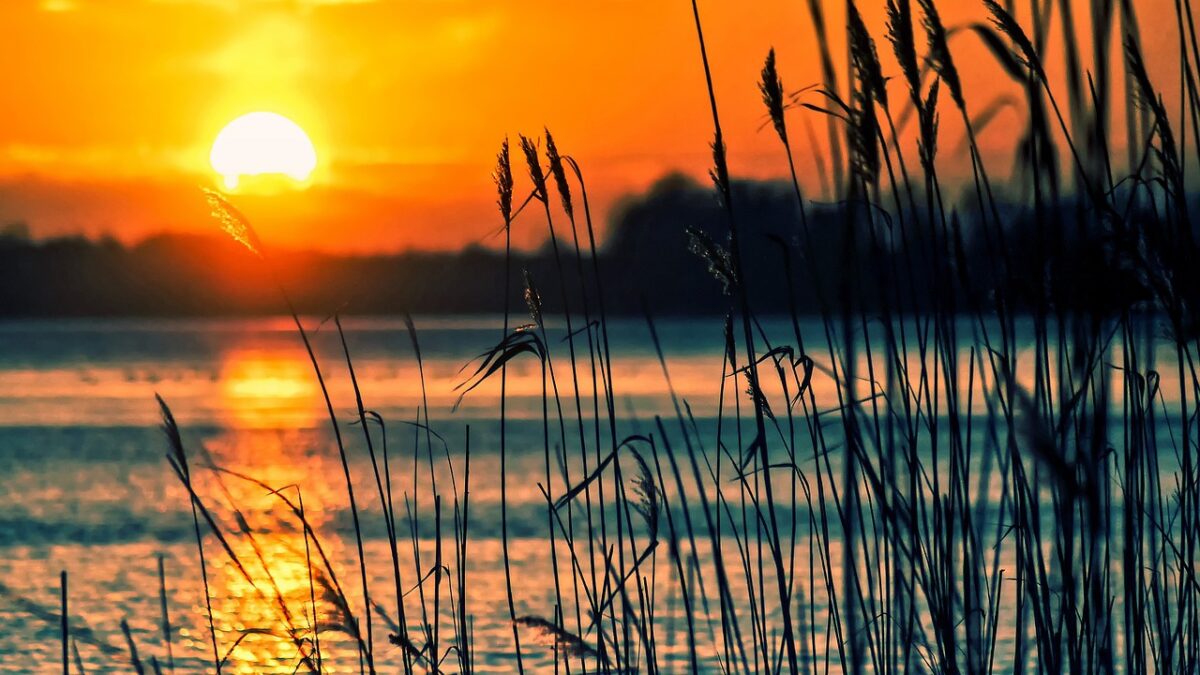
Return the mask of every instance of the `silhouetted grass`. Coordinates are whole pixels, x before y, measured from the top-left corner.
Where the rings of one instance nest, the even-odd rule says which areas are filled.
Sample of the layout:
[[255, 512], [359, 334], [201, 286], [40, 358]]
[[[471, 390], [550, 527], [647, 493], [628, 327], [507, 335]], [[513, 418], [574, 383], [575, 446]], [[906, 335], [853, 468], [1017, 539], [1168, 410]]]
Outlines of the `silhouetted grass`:
[[[712, 328], [725, 342], [714, 429], [704, 429], [672, 385], [669, 360], [650, 309], [645, 314], [676, 417], [624, 435], [638, 421], [618, 413], [605, 296], [583, 171], [546, 133], [544, 147], [521, 135], [531, 194], [518, 208], [508, 143], [501, 145], [495, 176], [507, 256], [524, 204], [540, 203], [558, 278], [524, 278], [532, 325], [513, 325], [511, 269], [506, 269], [503, 329], [498, 341], [465, 369], [461, 396], [498, 376], [501, 560], [515, 666], [523, 673], [530, 650], [552, 648], [556, 666], [575, 672], [723, 671], [728, 672], [1197, 672], [1200, 668], [1200, 491], [1196, 450], [1200, 404], [1197, 233], [1188, 201], [1188, 173], [1200, 156], [1200, 58], [1190, 2], [1177, 3], [1181, 109], [1169, 111], [1140, 50], [1133, 3], [1087, 2], [1095, 33], [1110, 36], [1119, 19], [1126, 75], [1112, 73], [1102, 45], [1086, 66], [1067, 3], [1054, 4], [1063, 53], [1047, 53], [1049, 15], [986, 0], [980, 5], [990, 21], [963, 29], [942, 23], [935, 0], [888, 0], [886, 37], [900, 72], [893, 79], [855, 2], [847, 3], [848, 88], [841, 87], [821, 3], [813, 2], [823, 83], [817, 89], [786, 92], [774, 49], [768, 52], [758, 88], [788, 164], [797, 207], [794, 230], [773, 234], [778, 261], [745, 259], [746, 228], [732, 181], [699, 3], [691, 2], [713, 126], [712, 180], [726, 217], [724, 239], [691, 229], [692, 248], [726, 289], [726, 319]], [[202, 572], [213, 564], [207, 536], [279, 614], [279, 625], [259, 627], [294, 646], [298, 667], [324, 672], [319, 634], [338, 630], [356, 639], [362, 672], [384, 667], [372, 642], [371, 612], [391, 623], [402, 671], [472, 671], [484, 655], [472, 642], [473, 596], [469, 595], [470, 434], [461, 484], [445, 447], [451, 485], [439, 484], [427, 401], [413, 423], [412, 495], [404, 495], [416, 580], [403, 583], [393, 490], [407, 469], [390, 461], [386, 426], [359, 386], [347, 338], [335, 318], [390, 548], [396, 621], [371, 594], [347, 447], [308, 334], [292, 311], [329, 409], [354, 520], [361, 598], [347, 596], [302, 506], [273, 487], [212, 465], [205, 467], [270, 491], [301, 527], [309, 570], [310, 596], [299, 611], [243, 565], [230, 541], [244, 539], [267, 570], [249, 526], [225, 527], [196, 490], [179, 428], [161, 399], [171, 465], [189, 497]], [[541, 379], [543, 472], [525, 477], [546, 499], [545, 542], [554, 599], [535, 614], [517, 616], [509, 554], [507, 366], [517, 359], [537, 359]], [[986, 116], [958, 73], [955, 40], [980, 39], [1027, 103], [1011, 180], [996, 184], [977, 141]], [[824, 115], [832, 137], [828, 167], [842, 231], [829, 240], [811, 229], [788, 116]], [[770, 264], [785, 268], [791, 336], [768, 335], [746, 280], [746, 268]], [[1132, 290], [1104, 303], [1065, 302], [1065, 288], [1110, 289], [1071, 265], [1086, 253]], [[972, 169], [961, 201], [951, 196], [938, 136], [961, 132]], [[1040, 231], [1032, 251], [1014, 243], [996, 191], [1021, 194]], [[1116, 157], [1110, 110], [1118, 81], [1128, 90], [1127, 159]], [[216, 199], [222, 227], [260, 256], [264, 247], [238, 211]], [[548, 284], [560, 292], [567, 337], [551, 340], [540, 289]], [[999, 281], [1027, 267], [1039, 272], [1025, 298], [1011, 297]], [[967, 239], [984, 241], [987, 270], [966, 272]], [[160, 559], [161, 625], [170, 669], [175, 667]], [[435, 530], [420, 532], [418, 493], [429, 489]], [[216, 671], [238, 643], [219, 649], [210, 604], [206, 607]], [[554, 223], [559, 207], [571, 227], [574, 268]], [[841, 259], [837, 278], [815, 274], [812, 259]], [[798, 296], [817, 297], [817, 320], [798, 315]], [[1045, 64], [1056, 58], [1066, 62], [1066, 82], [1050, 81]], [[991, 278], [995, 292], [958, 292]], [[142, 668], [131, 633], [123, 623], [132, 662]], [[433, 565], [421, 563], [421, 543], [433, 545]], [[408, 321], [415, 357], [422, 364], [416, 328]], [[336, 620], [318, 618], [317, 604], [335, 609]], [[453, 528], [443, 525], [444, 504], [452, 502]], [[71, 632], [62, 620], [63, 667]], [[678, 636], [687, 638], [686, 656], [672, 651]], [[680, 602], [683, 627], [665, 607]], [[573, 189], [581, 196], [582, 236]]]

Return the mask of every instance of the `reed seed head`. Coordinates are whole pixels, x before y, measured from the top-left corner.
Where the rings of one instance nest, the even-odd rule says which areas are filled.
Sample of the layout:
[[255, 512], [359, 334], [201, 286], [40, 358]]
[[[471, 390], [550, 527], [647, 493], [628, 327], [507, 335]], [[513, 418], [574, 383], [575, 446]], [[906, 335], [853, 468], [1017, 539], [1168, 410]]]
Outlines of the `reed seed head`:
[[523, 616], [513, 619], [514, 624], [535, 630], [543, 637], [550, 641], [566, 656], [574, 658], [599, 659], [607, 665], [607, 659], [597, 652], [582, 638], [560, 627], [554, 623], [546, 619], [534, 616]]
[[498, 195], [498, 205], [506, 227], [511, 223], [512, 215], [513, 180], [511, 166], [509, 142], [505, 139], [497, 156], [497, 166], [493, 173], [493, 179], [497, 187]]
[[525, 285], [524, 298], [530, 313], [531, 318], [538, 327], [543, 327], [543, 305], [541, 297], [531, 274], [527, 268], [524, 268], [523, 273]]
[[775, 51], [772, 47], [768, 53], [761, 74], [759, 88], [773, 125], [782, 142], [786, 145], [788, 141], [784, 113], [785, 108], [783, 84], [777, 71]]
[[937, 110], [941, 79], [935, 79], [930, 88], [928, 95], [919, 108], [920, 139], [918, 141], [918, 148], [921, 161], [926, 170], [932, 170], [937, 151], [937, 140], [939, 124], [939, 116]]
[[887, 107], [886, 81], [883, 75], [875, 42], [869, 33], [855, 2], [851, 0], [848, 4], [848, 30], [850, 42], [851, 59], [861, 85], [877, 101]]
[[1011, 40], [1016, 47], [1026, 65], [1041, 73], [1040, 61], [1032, 43], [1020, 25], [1010, 13], [994, 0], [983, 0], [991, 15], [991, 20], [994, 26]]
[[910, 0], [888, 0], [887, 7], [888, 22], [887, 20], [888, 39], [892, 45], [894, 54], [910, 90], [910, 94], [914, 101], [919, 103], [921, 96], [921, 82], [920, 69], [916, 49]]
[[731, 183], [728, 170], [725, 145], [719, 128], [714, 135], [714, 140], [711, 145], [713, 156], [713, 167], [709, 173], [710, 177], [718, 191], [723, 203], [728, 203], [731, 192]]
[[952, 99], [959, 108], [965, 110], [966, 105], [960, 78], [949, 49], [947, 32], [941, 20], [934, 0], [918, 0], [924, 14], [924, 20], [923, 24], [926, 32], [929, 49], [929, 61], [935, 72], [941, 77], [950, 93]]
[[657, 541], [660, 521], [660, 492], [654, 480], [647, 463], [639, 452], [633, 451], [633, 455], [638, 465], [638, 472], [634, 478], [633, 492], [637, 497], [637, 501], [632, 504], [634, 508], [646, 522], [649, 532], [650, 541]]
[[547, 187], [545, 175], [540, 164], [540, 159], [537, 146], [532, 140], [521, 134], [520, 141], [522, 150], [526, 159], [529, 174], [534, 186], [534, 198], [544, 203], [548, 203]]
[[562, 158], [558, 151], [550, 131], [546, 128], [545, 132], [546, 142], [546, 151], [549, 162], [550, 171], [555, 181], [561, 200], [564, 211], [570, 219], [574, 218], [572, 198], [564, 167]]
[[727, 295], [731, 295], [737, 281], [731, 253], [727, 249], [716, 242], [702, 230], [695, 226], [690, 226], [686, 229], [689, 240], [689, 249], [705, 262], [711, 275], [721, 283], [723, 292]]
[[204, 192], [209, 205], [211, 214], [217, 221], [223, 231], [232, 238], [257, 256], [261, 257], [263, 253], [261, 242], [248, 219], [224, 197], [215, 191], [206, 189]]

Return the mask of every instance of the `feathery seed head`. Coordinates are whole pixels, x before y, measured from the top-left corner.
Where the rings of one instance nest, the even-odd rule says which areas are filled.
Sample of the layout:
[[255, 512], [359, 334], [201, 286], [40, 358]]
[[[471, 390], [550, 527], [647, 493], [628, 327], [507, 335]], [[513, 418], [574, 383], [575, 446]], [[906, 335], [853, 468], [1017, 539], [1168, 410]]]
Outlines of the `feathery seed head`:
[[526, 159], [529, 174], [534, 186], [534, 197], [543, 203], [547, 203], [547, 189], [545, 175], [540, 164], [540, 160], [537, 145], [527, 137], [521, 134], [520, 139], [522, 150]]
[[522, 626], [532, 630], [542, 639], [549, 642], [566, 657], [577, 658], [598, 659], [605, 666], [604, 670], [609, 670], [607, 657], [593, 649], [585, 640], [544, 618], [533, 616], [522, 616], [514, 619], [513, 623], [518, 626]]
[[498, 189], [498, 205], [506, 226], [511, 223], [512, 213], [513, 177], [512, 177], [509, 142], [505, 139], [497, 156], [497, 165], [492, 177]]
[[689, 239], [689, 250], [699, 257], [706, 263], [709, 273], [721, 283], [723, 291], [726, 295], [730, 295], [735, 287], [737, 282], [731, 253], [727, 249], [716, 242], [701, 229], [694, 225], [688, 227], [686, 231]]
[[937, 138], [939, 122], [937, 107], [941, 79], [935, 79], [930, 88], [928, 96], [921, 104], [918, 110], [918, 114], [920, 129], [920, 138], [918, 142], [918, 148], [921, 161], [927, 171], [932, 171], [933, 164], [937, 151]]
[[868, 31], [856, 4], [851, 0], [848, 4], [848, 29], [852, 62], [863, 89], [867, 90], [874, 99], [887, 107], [886, 83], [882, 71], [875, 42]]
[[547, 145], [546, 149], [551, 173], [554, 178], [562, 203], [563, 208], [569, 219], [573, 219], [573, 205], [562, 158], [559, 153], [550, 131], [546, 128], [545, 133]]
[[524, 297], [532, 319], [538, 327], [543, 326], [543, 318], [542, 301], [538, 290], [532, 276], [527, 268], [524, 268], [523, 274], [525, 285]]
[[936, 8], [934, 0], [918, 0], [924, 14], [924, 23], [930, 52], [929, 59], [934, 70], [941, 77], [950, 93], [951, 98], [958, 107], [965, 110], [965, 100], [960, 79], [949, 48], [947, 32]]
[[204, 192], [209, 205], [211, 214], [217, 221], [223, 231], [236, 241], [244, 246], [255, 255], [262, 256], [262, 245], [255, 231], [246, 217], [224, 197], [215, 191], [206, 189]]
[[653, 478], [647, 463], [639, 452], [633, 451], [633, 455], [638, 465], [638, 472], [634, 478], [633, 493], [639, 498], [633, 504], [634, 509], [641, 515], [648, 527], [651, 541], [657, 541], [659, 528], [660, 512], [660, 492]]
[[921, 85], [920, 69], [916, 50], [910, 0], [888, 0], [887, 6], [888, 22], [887, 20], [888, 37], [901, 70], [910, 90], [910, 94], [914, 101], [919, 104]]
[[775, 129], [781, 140], [787, 145], [788, 140], [784, 114], [785, 109], [783, 84], [777, 70], [775, 52], [772, 47], [768, 53], [761, 75], [759, 86], [760, 91]]
[[1017, 48], [1025, 64], [1040, 73], [1041, 69], [1040, 60], [1031, 42], [1020, 25], [1012, 15], [994, 0], [984, 0], [984, 4], [990, 12], [993, 25], [1010, 39]]
[[714, 136], [714, 140], [711, 146], [713, 154], [714, 165], [709, 174], [723, 202], [727, 204], [731, 191], [731, 183], [728, 170], [725, 145], [721, 133], [718, 129]]

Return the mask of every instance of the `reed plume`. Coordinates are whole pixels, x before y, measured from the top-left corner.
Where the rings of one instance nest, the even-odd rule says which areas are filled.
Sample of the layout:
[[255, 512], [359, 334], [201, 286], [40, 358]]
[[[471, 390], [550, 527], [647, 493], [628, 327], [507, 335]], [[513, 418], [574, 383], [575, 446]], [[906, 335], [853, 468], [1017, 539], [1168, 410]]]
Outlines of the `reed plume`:
[[205, 189], [204, 194], [209, 205], [211, 214], [225, 233], [253, 253], [261, 257], [263, 253], [263, 246], [255, 230], [248, 219], [222, 195], [213, 190]]
[[523, 154], [524, 154], [529, 175], [534, 187], [533, 197], [544, 204], [548, 202], [548, 193], [545, 175], [540, 163], [539, 153], [536, 143], [522, 134], [519, 138]]
[[497, 203], [506, 228], [512, 220], [513, 189], [514, 185], [510, 158], [509, 143], [507, 139], [502, 142], [501, 149], [497, 155], [497, 164], [492, 176], [497, 189], [498, 197]]
[[876, 101], [886, 107], [888, 102], [886, 85], [875, 42], [868, 31], [856, 4], [853, 0], [849, 0], [847, 7], [851, 62], [856, 72], [863, 91], [867, 93]]
[[927, 61], [945, 84], [955, 104], [960, 108], [965, 109], [966, 103], [959, 74], [950, 52], [947, 32], [942, 22], [934, 0], [918, 0], [924, 14], [923, 26], [926, 32], [929, 53]]
[[761, 74], [761, 78], [758, 85], [764, 103], [776, 132], [782, 141], [787, 144], [787, 129], [784, 117], [785, 105], [782, 79], [777, 72], [775, 51], [772, 47], [768, 53]]
[[550, 639], [558, 650], [570, 657], [598, 659], [600, 657], [599, 653], [580, 637], [561, 628], [552, 622], [538, 616], [522, 616], [514, 619], [514, 624], [534, 629], [545, 637]]
[[555, 182], [557, 190], [560, 196], [562, 207], [567, 216], [573, 222], [575, 216], [570, 187], [565, 170], [563, 160], [558, 151], [557, 147], [549, 129], [545, 129], [546, 147], [546, 153], [549, 164], [549, 168]]
[[910, 0], [887, 0], [887, 37], [893, 48], [893, 52], [908, 87], [909, 92], [917, 107], [921, 107], [921, 76], [917, 53]]

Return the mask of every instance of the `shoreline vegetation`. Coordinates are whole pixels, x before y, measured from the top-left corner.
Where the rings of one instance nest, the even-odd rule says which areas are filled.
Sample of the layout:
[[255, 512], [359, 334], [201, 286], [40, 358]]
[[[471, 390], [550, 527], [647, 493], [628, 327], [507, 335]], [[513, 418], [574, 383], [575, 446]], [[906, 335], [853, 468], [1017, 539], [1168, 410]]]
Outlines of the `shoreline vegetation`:
[[[136, 244], [78, 238], [32, 240], [17, 226], [0, 235], [0, 318], [277, 316], [283, 311], [271, 277], [236, 242], [214, 235], [161, 234]], [[278, 275], [301, 315], [502, 314], [505, 269], [511, 274], [509, 304], [522, 302], [523, 269], [537, 279], [555, 279], [557, 264], [550, 240], [536, 251], [513, 252], [507, 264], [503, 250], [478, 245], [458, 252], [420, 251], [373, 255], [346, 255], [297, 250], [272, 252]], [[659, 315], [720, 316], [729, 310], [721, 282], [692, 250], [722, 241], [728, 235], [722, 210], [711, 189], [683, 175], [664, 176], [644, 194], [628, 197], [614, 213], [596, 255], [600, 282], [613, 315], [640, 317], [647, 306]], [[935, 293], [954, 293], [956, 307], [987, 302], [991, 293], [1006, 297], [1015, 311], [1034, 312], [1040, 292], [1061, 309], [1115, 311], [1149, 295], [1128, 266], [1113, 268], [1110, 246], [1070, 230], [1063, 243], [1073, 255], [1055, 259], [1047, 271], [1023, 253], [1033, 250], [1041, 238], [1034, 215], [1017, 202], [1000, 203], [1006, 248], [1013, 263], [999, 279], [988, 263], [993, 251], [971, 224], [974, 218], [968, 201], [961, 214], [965, 236], [955, 257], [938, 257], [896, 281], [908, 286], [892, 300], [894, 310], [925, 313], [936, 307]], [[793, 186], [784, 182], [734, 181], [731, 189], [747, 218], [747, 257], [764, 262], [745, 273], [756, 311], [763, 314], [821, 313], [820, 293], [833, 297], [845, 264], [839, 255], [805, 255], [795, 228], [800, 216]], [[844, 213], [833, 204], [810, 204], [805, 215], [822, 250], [842, 251]], [[880, 249], [860, 240], [852, 266], [904, 268], [909, 263], [900, 249]], [[596, 281], [574, 256], [562, 256], [563, 273], [584, 283], [567, 289], [568, 304], [580, 307], [583, 293], [596, 295]], [[556, 293], [543, 299], [547, 314], [564, 313], [563, 297]], [[824, 287], [795, 288], [799, 267]], [[1056, 216], [1066, 222], [1084, 205], [1066, 201]], [[879, 296], [872, 293], [858, 299], [869, 310], [881, 309]], [[962, 282], [938, 288], [933, 279], [939, 275]]]
[[[494, 171], [505, 250], [482, 283], [504, 308], [504, 331], [464, 370], [459, 392], [467, 398], [483, 382], [499, 381], [499, 476], [472, 475], [469, 432], [462, 463], [455, 464], [423, 409], [398, 442], [393, 421], [378, 416], [355, 378], [352, 344], [341, 341], [355, 400], [352, 421], [339, 414], [293, 298], [293, 277], [232, 204], [213, 193], [213, 210], [225, 232], [250, 251], [277, 303], [291, 311], [325, 402], [354, 522], [357, 567], [337, 570], [305, 516], [303, 487], [259, 484], [297, 524], [308, 558], [309, 596], [289, 600], [242, 558], [259, 547], [236, 506], [194, 488], [197, 472], [222, 471], [184, 441], [167, 402], [160, 399], [169, 463], [190, 496], [201, 567], [230, 566], [278, 610], [275, 623], [234, 634], [209, 624], [211, 668], [233, 670], [240, 640], [277, 640], [299, 671], [322, 672], [333, 633], [353, 641], [359, 671], [471, 672], [495, 657], [523, 674], [530, 653], [552, 651], [555, 672], [731, 671], [736, 673], [1200, 672], [1200, 492], [1196, 456], [1200, 414], [1198, 234], [1187, 199], [1186, 172], [1200, 153], [1200, 55], [1189, 0], [1180, 0], [1176, 34], [1181, 49], [1181, 82], [1154, 82], [1142, 63], [1133, 3], [1086, 2], [1095, 31], [1117, 45], [1132, 96], [1116, 99], [1105, 39], [1090, 59], [1080, 48], [1065, 2], [1036, 3], [1018, 22], [1007, 6], [984, 0], [987, 21], [969, 27], [1022, 90], [1029, 115], [1016, 144], [1024, 163], [1007, 188], [1028, 197], [1016, 213], [978, 152], [971, 110], [935, 0], [888, 0], [887, 35], [871, 36], [849, 1], [847, 82], [837, 75], [819, 2], [808, 2], [827, 79], [818, 90], [794, 100], [768, 53], [759, 87], [782, 154], [794, 157], [792, 110], [824, 115], [830, 140], [829, 176], [839, 195], [827, 228], [792, 174], [793, 221], [783, 233], [758, 230], [751, 198], [731, 180], [698, 2], [691, 8], [713, 121], [712, 180], [719, 204], [710, 227], [690, 222], [683, 245], [704, 267], [723, 306], [725, 342], [716, 433], [701, 433], [686, 401], [672, 395], [675, 414], [624, 436], [608, 330], [623, 269], [603, 271], [586, 191], [586, 161], [561, 154], [550, 134], [503, 141]], [[479, 653], [471, 637], [476, 589], [471, 575], [473, 491], [483, 481], [499, 485], [501, 550], [512, 648], [501, 655]], [[510, 568], [506, 491], [512, 481], [536, 482], [545, 500], [545, 545], [554, 600], [535, 614], [517, 613]], [[542, 475], [509, 475], [505, 398], [508, 368], [533, 363], [542, 379]], [[960, 206], [944, 197], [936, 143], [940, 124], [963, 127], [974, 177]], [[369, 586], [357, 505], [369, 503], [381, 511], [391, 552], [390, 584]], [[822, 328], [770, 343], [757, 319], [780, 302], [793, 319], [815, 306]], [[539, 265], [511, 253], [508, 234], [533, 222], [546, 228], [550, 241]], [[664, 640], [663, 593], [681, 603], [686, 645]], [[375, 490], [355, 493], [347, 452], [368, 452]], [[1127, 106], [1128, 158], [1110, 152], [1112, 105]], [[569, 339], [550, 342], [542, 319], [551, 308], [565, 317]], [[894, 119], [903, 111], [915, 116], [917, 143], [901, 144]], [[836, 387], [839, 405], [820, 409], [812, 392], [819, 378]], [[1157, 87], [1182, 86], [1182, 110], [1168, 112]], [[656, 306], [643, 308], [668, 384], [671, 376], [654, 328]], [[126, 631], [128, 657], [140, 673], [147, 650]], [[1048, 81], [1046, 62], [1068, 62], [1066, 84]], [[1017, 343], [1017, 317], [1032, 321], [1032, 345]], [[893, 51], [899, 72], [885, 74], [877, 49]], [[62, 623], [63, 667], [70, 670], [70, 625]], [[409, 324], [413, 358], [421, 364], [420, 334]], [[432, 498], [434, 529], [418, 508]], [[170, 623], [163, 609], [164, 644], [171, 645]], [[673, 252], [653, 247], [646, 264]], [[750, 591], [734, 598], [733, 577]]]

